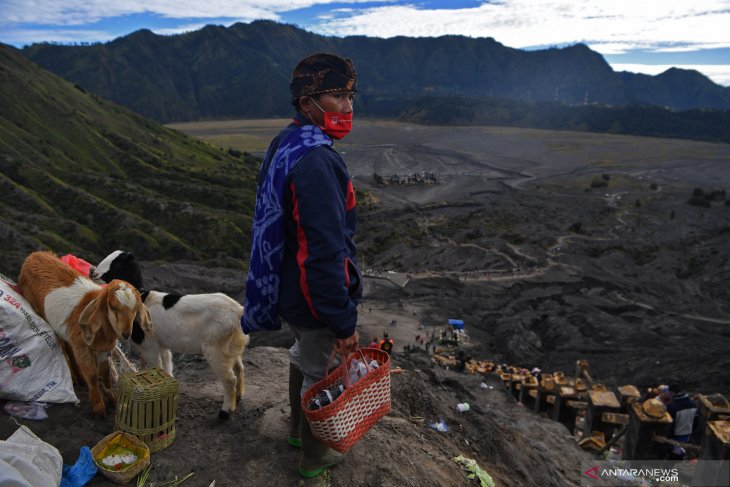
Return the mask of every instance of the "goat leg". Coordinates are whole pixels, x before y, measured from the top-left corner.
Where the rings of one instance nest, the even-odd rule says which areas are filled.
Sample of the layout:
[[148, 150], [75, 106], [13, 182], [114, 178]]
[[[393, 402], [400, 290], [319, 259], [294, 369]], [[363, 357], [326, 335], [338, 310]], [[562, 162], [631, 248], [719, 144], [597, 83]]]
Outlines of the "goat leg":
[[105, 418], [106, 414], [104, 400], [100, 391], [98, 367], [96, 354], [84, 345], [78, 345], [72, 344], [72, 351], [84, 380], [88, 386], [89, 401], [93, 415], [99, 418]]
[[116, 400], [112, 390], [111, 363], [108, 354], [104, 353], [103, 358], [99, 363], [99, 371], [100, 387], [108, 406], [112, 408], [116, 405]]

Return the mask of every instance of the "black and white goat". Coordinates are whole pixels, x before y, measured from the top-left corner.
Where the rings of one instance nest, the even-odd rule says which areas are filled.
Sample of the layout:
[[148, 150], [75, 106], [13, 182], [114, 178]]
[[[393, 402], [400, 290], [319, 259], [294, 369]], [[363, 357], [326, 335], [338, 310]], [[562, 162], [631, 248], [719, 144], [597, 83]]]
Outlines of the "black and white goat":
[[146, 336], [135, 322], [131, 339], [138, 347], [147, 367], [160, 367], [172, 376], [172, 352], [202, 354], [222, 384], [224, 391], [223, 403], [219, 416], [226, 420], [235, 409], [245, 390], [242, 354], [250, 339], [243, 333], [240, 322], [244, 307], [223, 293], [185, 295], [144, 290], [142, 276], [139, 263], [133, 254], [118, 250], [109, 255], [92, 270], [92, 278], [96, 281], [109, 282], [114, 279], [123, 279], [137, 287], [148, 310], [155, 330], [154, 336]]

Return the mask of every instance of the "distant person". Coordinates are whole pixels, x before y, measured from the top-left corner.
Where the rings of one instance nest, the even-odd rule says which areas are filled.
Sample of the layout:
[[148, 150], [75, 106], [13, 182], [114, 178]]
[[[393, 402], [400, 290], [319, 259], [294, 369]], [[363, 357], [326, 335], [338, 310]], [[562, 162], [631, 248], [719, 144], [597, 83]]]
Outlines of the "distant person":
[[376, 336], [374, 336], [372, 341], [370, 342], [369, 347], [370, 348], [379, 348], [380, 343], [378, 337]]
[[390, 339], [388, 333], [384, 333], [383, 338], [380, 342], [379, 347], [382, 350], [391, 355], [394, 347], [394, 341], [391, 337]]
[[467, 363], [473, 359], [462, 350], [461, 349], [457, 351], [455, 359], [456, 359], [456, 365], [455, 370], [458, 372], [464, 372]]
[[328, 53], [318, 53], [305, 57], [295, 66], [290, 86], [291, 102], [296, 111], [289, 125], [273, 139], [262, 162], [259, 174], [252, 237], [251, 262], [247, 284], [245, 312], [242, 323], [245, 332], [266, 329], [279, 329], [279, 315], [290, 325], [296, 343], [290, 348], [289, 396], [291, 411], [289, 444], [301, 448], [298, 471], [303, 477], [313, 477], [343, 460], [344, 455], [328, 447], [314, 437], [300, 407], [301, 394], [324, 377], [332, 349], [345, 355], [358, 349], [357, 308], [362, 296], [362, 275], [357, 265], [354, 237], [356, 222], [356, 200], [352, 182], [342, 158], [333, 146], [334, 140], [343, 139], [351, 130], [356, 77], [353, 61]]
[[698, 410], [698, 405], [676, 384], [670, 384], [668, 387], [671, 398], [667, 406], [667, 412], [672, 416], [673, 422], [672, 434], [674, 439], [681, 442], [688, 442], [693, 430], [695, 420]]
[[654, 387], [650, 387], [641, 395], [637, 402], [642, 403], [649, 399], [655, 398], [659, 398], [665, 405], [671, 400], [671, 396], [668, 392], [668, 386], [664, 385], [658, 385]]
[[541, 382], [542, 376], [541, 369], [538, 367], [534, 367], [530, 372], [533, 377], [535, 377], [539, 384], [540, 380]]
[[[667, 411], [673, 419], [672, 430], [672, 438], [676, 441], [684, 443], [688, 443], [694, 429], [698, 411], [698, 406], [681, 388], [678, 384], [669, 384], [667, 393], [671, 395], [671, 399], [667, 405]], [[668, 456], [671, 460], [681, 460], [686, 458], [686, 452], [684, 448], [680, 447], [671, 447]]]

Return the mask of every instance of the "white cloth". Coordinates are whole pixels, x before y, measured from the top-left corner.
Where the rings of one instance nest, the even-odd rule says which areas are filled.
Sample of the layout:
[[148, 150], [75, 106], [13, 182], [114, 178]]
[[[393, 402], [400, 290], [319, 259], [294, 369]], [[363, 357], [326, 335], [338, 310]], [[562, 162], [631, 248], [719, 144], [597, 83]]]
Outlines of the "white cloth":
[[6, 441], [0, 440], [0, 487], [25, 487], [58, 486], [61, 480], [63, 463], [62, 457], [58, 449], [40, 439], [26, 426], [20, 426]]

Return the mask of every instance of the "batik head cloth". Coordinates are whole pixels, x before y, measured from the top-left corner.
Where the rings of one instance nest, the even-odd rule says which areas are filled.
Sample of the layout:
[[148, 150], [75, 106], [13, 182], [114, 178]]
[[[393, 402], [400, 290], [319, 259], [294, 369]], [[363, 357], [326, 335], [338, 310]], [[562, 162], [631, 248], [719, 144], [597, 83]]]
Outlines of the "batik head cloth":
[[336, 55], [327, 53], [317, 53], [302, 59], [295, 68], [290, 86], [293, 105], [297, 105], [300, 96], [308, 96], [332, 92], [345, 91], [356, 92], [356, 74], [352, 60], [348, 58], [342, 58]]

